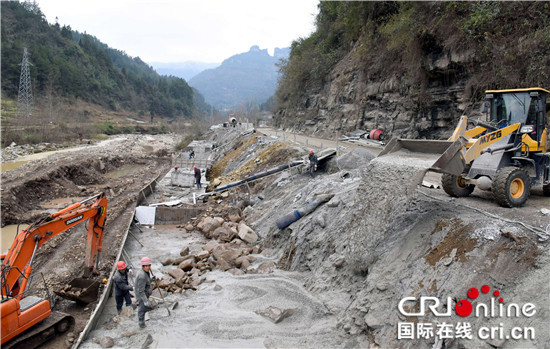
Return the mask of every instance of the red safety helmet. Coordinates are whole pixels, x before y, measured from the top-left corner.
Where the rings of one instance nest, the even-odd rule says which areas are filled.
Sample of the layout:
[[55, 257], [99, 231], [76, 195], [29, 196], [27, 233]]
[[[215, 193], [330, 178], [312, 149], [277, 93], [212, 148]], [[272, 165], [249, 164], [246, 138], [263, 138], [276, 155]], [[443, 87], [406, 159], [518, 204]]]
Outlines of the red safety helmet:
[[142, 266], [151, 265], [151, 259], [149, 257], [145, 257], [141, 259], [141, 264]]
[[313, 150], [309, 150], [309, 155], [311, 155], [315, 152]]
[[195, 169], [197, 169], [197, 167], [195, 166], [192, 167]]
[[116, 266], [117, 268], [117, 270], [122, 270], [126, 269], [127, 266], [126, 265], [124, 261], [119, 261]]
[[177, 170], [178, 168], [178, 166], [174, 166], [174, 169]]

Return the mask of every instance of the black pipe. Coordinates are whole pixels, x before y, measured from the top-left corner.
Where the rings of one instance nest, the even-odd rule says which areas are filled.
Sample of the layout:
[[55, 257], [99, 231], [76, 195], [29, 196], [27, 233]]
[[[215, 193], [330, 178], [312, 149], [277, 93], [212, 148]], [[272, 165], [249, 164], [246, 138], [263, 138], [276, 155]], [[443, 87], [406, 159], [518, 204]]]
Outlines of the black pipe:
[[221, 187], [216, 188], [212, 191], [217, 192], [221, 191], [244, 184], [261, 178], [287, 169], [293, 167], [303, 164], [303, 161], [296, 161], [289, 164], [281, 165], [277, 167], [260, 172], [252, 175], [240, 181], [232, 182]]

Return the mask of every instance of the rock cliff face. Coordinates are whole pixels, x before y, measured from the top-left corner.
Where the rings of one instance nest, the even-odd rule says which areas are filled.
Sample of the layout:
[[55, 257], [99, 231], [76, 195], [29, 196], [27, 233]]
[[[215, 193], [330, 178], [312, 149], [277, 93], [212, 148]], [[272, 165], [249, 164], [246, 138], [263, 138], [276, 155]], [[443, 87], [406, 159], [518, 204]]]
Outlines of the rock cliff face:
[[298, 132], [330, 137], [335, 137], [357, 129], [367, 130], [380, 129], [388, 136], [410, 138], [443, 139], [450, 135], [461, 115], [480, 115], [478, 105], [467, 97], [468, 66], [473, 62], [473, 52], [449, 52], [423, 58], [421, 73], [425, 76], [426, 86], [424, 92], [419, 93], [419, 86], [413, 86], [408, 76], [370, 77], [368, 69], [362, 69], [356, 53], [357, 47], [340, 60], [330, 73], [324, 86], [305, 91], [298, 107], [279, 110], [274, 117], [277, 126]]

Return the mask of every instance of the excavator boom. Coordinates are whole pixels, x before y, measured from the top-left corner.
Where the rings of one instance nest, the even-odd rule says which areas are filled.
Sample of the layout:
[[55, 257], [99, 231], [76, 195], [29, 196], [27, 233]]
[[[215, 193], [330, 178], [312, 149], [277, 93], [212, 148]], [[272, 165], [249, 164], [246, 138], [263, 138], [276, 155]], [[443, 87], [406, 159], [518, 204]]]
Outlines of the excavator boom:
[[[9, 250], [5, 255], [1, 255], [1, 339], [2, 347], [8, 341], [51, 315], [51, 303], [47, 300], [32, 296], [23, 297], [32, 272], [32, 263], [38, 248], [51, 238], [89, 219], [85, 265], [92, 273], [97, 269], [101, 250], [106, 216], [107, 200], [104, 192], [82, 201], [74, 204], [58, 212], [42, 217], [19, 233], [14, 240]], [[64, 322], [71, 321], [64, 318]]]

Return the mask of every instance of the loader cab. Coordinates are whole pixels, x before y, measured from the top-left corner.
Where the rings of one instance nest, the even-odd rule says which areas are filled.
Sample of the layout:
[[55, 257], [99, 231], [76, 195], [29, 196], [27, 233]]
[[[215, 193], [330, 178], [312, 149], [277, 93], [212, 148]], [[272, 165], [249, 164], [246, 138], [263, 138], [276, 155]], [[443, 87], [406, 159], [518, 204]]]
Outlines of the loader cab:
[[488, 121], [499, 128], [503, 128], [510, 125], [520, 123], [520, 133], [528, 135], [534, 141], [540, 144], [545, 136], [546, 120], [547, 98], [550, 92], [541, 88], [530, 88], [528, 89], [498, 90], [492, 90], [486, 91], [486, 101], [484, 105], [484, 109]]

